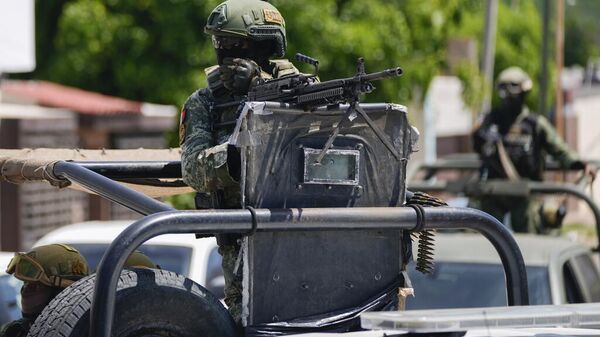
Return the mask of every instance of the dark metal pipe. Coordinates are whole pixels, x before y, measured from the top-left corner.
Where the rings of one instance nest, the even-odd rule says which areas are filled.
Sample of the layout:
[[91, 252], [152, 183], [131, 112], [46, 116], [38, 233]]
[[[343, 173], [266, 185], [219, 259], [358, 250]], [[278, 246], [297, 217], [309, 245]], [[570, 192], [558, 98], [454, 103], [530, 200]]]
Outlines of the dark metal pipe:
[[72, 162], [78, 165], [112, 179], [134, 179], [139, 178], [174, 179], [178, 179], [182, 178], [181, 165], [181, 161], [131, 161], [103, 162], [80, 161], [82, 162]]
[[[117, 282], [126, 259], [139, 245], [156, 236], [169, 233], [248, 233], [252, 228], [252, 216], [249, 210], [207, 210], [203, 211], [171, 211], [151, 215], [137, 221], [124, 230], [111, 244], [99, 264], [90, 317], [90, 337], [110, 337], [114, 311]], [[256, 230], [262, 232], [283, 231], [361, 230], [373, 228], [407, 230], [413, 229], [417, 221], [417, 216], [413, 208], [324, 208], [290, 209], [255, 209], [257, 225]], [[525, 267], [522, 256], [517, 244], [508, 229], [490, 215], [474, 209], [442, 207], [424, 209], [425, 229], [441, 229], [468, 228], [481, 232], [497, 249], [502, 261], [506, 276], [508, 303], [512, 305], [528, 305], [527, 279]]]
[[[443, 159], [437, 162], [431, 163], [424, 163], [418, 166], [417, 171], [421, 171], [422, 170], [427, 172], [430, 174], [434, 174], [440, 171], [451, 170], [472, 171], [476, 171], [480, 169], [482, 165], [481, 159], [476, 158], [467, 158], [463, 160], [460, 159], [444, 161]], [[548, 171], [581, 171], [581, 169], [574, 169], [566, 168], [562, 167], [558, 162], [550, 161], [546, 163], [544, 169]], [[596, 163], [596, 161], [585, 161], [587, 162]]]
[[529, 305], [528, 292], [528, 287], [526, 275], [526, 269], [521, 252], [510, 230], [491, 215], [482, 211], [470, 208], [458, 208], [432, 207], [425, 209], [426, 218], [428, 223], [433, 222], [436, 224], [436, 229], [454, 229], [465, 228], [477, 231], [486, 237], [494, 246], [500, 257], [504, 268], [506, 280], [508, 305]]
[[595, 221], [597, 238], [598, 239], [597, 244], [596, 251], [600, 250], [600, 211], [595, 203], [590, 196], [589, 196], [580, 188], [576, 185], [570, 184], [558, 184], [546, 183], [530, 182], [528, 184], [530, 189], [532, 193], [548, 194], [557, 193], [562, 193], [569, 194], [578, 198], [584, 201], [589, 207], [593, 213]]
[[53, 171], [56, 176], [64, 178], [77, 183], [101, 196], [124, 206], [144, 215], [147, 215], [155, 213], [175, 210], [171, 206], [156, 200], [136, 191], [126, 187], [112, 180], [81, 166], [76, 163], [64, 161], [59, 161], [54, 166]]
[[[600, 252], [600, 210], [592, 198], [585, 193], [581, 188], [576, 185], [569, 183], [555, 184], [557, 183], [537, 182], [530, 181], [522, 184], [526, 184], [526, 189], [522, 190], [527, 194], [548, 194], [563, 193], [571, 195], [585, 202], [591, 210], [594, 216], [598, 244], [595, 250]], [[419, 182], [410, 184], [409, 189], [414, 191], [435, 192], [464, 193], [468, 195], [468, 183], [462, 182], [448, 182], [436, 183]], [[496, 190], [492, 195], [501, 196], [510, 194], [503, 194]], [[481, 191], [481, 189], [473, 189], [477, 191]], [[486, 183], [480, 183], [483, 185]]]

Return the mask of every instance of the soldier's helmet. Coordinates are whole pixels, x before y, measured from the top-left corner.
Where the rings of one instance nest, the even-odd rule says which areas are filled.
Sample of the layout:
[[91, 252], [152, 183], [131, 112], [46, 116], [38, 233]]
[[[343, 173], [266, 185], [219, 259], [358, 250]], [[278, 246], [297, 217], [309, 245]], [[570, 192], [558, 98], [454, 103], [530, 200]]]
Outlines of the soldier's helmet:
[[272, 5], [266, 1], [258, 0], [229, 0], [222, 3], [215, 8], [209, 16], [204, 31], [212, 36], [213, 41], [215, 48], [219, 48], [221, 44], [232, 44], [239, 43], [239, 39], [249, 39], [255, 41], [272, 41], [272, 54], [281, 57], [285, 55], [287, 44], [286, 39], [285, 22], [280, 12]]
[[140, 251], [136, 250], [129, 256], [125, 263], [124, 268], [151, 268], [156, 269], [161, 268], [156, 264], [146, 255]]
[[528, 74], [519, 67], [509, 67], [501, 72], [498, 77], [497, 82], [497, 89], [500, 97], [503, 98], [513, 95], [518, 95], [529, 92], [532, 89], [533, 85], [532, 81]]
[[25, 282], [38, 282], [51, 287], [64, 288], [89, 274], [89, 269], [86, 259], [73, 247], [63, 244], [53, 244], [35, 247], [27, 253], [16, 253], [7, 268], [6, 272]]

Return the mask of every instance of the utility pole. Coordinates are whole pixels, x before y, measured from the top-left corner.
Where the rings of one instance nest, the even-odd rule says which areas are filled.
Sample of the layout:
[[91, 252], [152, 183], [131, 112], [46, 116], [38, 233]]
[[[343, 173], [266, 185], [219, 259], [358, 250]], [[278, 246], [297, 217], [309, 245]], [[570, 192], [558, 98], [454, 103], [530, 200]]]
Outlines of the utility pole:
[[564, 104], [562, 82], [562, 75], [564, 59], [564, 0], [557, 0], [556, 23], [557, 21], [556, 32], [556, 60], [557, 74], [556, 91], [555, 118], [555, 125], [559, 135], [564, 138], [565, 134], [564, 111]]
[[550, 21], [551, 17], [550, 4], [550, 0], [542, 0], [543, 23], [542, 24], [542, 39], [541, 62], [541, 71], [539, 80], [540, 82], [540, 89], [539, 106], [538, 110], [541, 115], [546, 115], [547, 111], [547, 101], [548, 83], [549, 79], [548, 74], [549, 42], [550, 34]]
[[481, 70], [484, 75], [484, 92], [481, 113], [487, 113], [491, 107], [491, 95], [493, 83], [496, 36], [497, 20], [498, 4], [498, 0], [487, 0], [486, 5], [486, 14], [483, 58], [481, 64]]

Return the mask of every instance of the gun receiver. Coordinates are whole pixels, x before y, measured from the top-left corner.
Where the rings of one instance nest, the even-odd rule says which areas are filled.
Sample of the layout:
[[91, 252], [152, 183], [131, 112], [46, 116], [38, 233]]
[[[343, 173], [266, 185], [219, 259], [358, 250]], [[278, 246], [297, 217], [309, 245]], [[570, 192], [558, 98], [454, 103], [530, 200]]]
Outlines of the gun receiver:
[[[375, 88], [371, 82], [400, 76], [403, 72], [400, 67], [392, 68], [377, 72], [368, 74], [364, 72], [364, 59], [360, 58], [358, 62], [358, 70], [355, 76], [351, 77], [320, 82], [316, 75], [297, 74], [274, 79], [266, 80], [254, 86], [248, 93], [245, 101], [271, 101], [287, 103], [309, 110], [319, 106], [358, 101], [361, 95], [372, 92]], [[216, 105], [216, 109], [237, 105], [242, 102], [234, 102]]]

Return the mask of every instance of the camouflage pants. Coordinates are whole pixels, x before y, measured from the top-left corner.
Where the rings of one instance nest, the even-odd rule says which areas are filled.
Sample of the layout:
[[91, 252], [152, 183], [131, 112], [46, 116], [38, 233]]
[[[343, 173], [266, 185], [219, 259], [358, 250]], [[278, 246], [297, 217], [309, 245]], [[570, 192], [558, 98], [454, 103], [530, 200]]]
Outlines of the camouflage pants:
[[242, 268], [241, 261], [236, 274], [234, 273], [235, 265], [237, 261], [240, 250], [240, 246], [236, 243], [219, 243], [219, 252], [222, 256], [222, 267], [225, 279], [225, 287], [224, 291], [225, 297], [224, 301], [228, 307], [228, 309], [238, 327], [241, 327], [242, 295]]
[[485, 212], [493, 216], [501, 222], [503, 222], [506, 213], [509, 213], [511, 226], [514, 232], [523, 233], [537, 233], [540, 229], [539, 203], [523, 197], [482, 197], [480, 201], [480, 209]]

